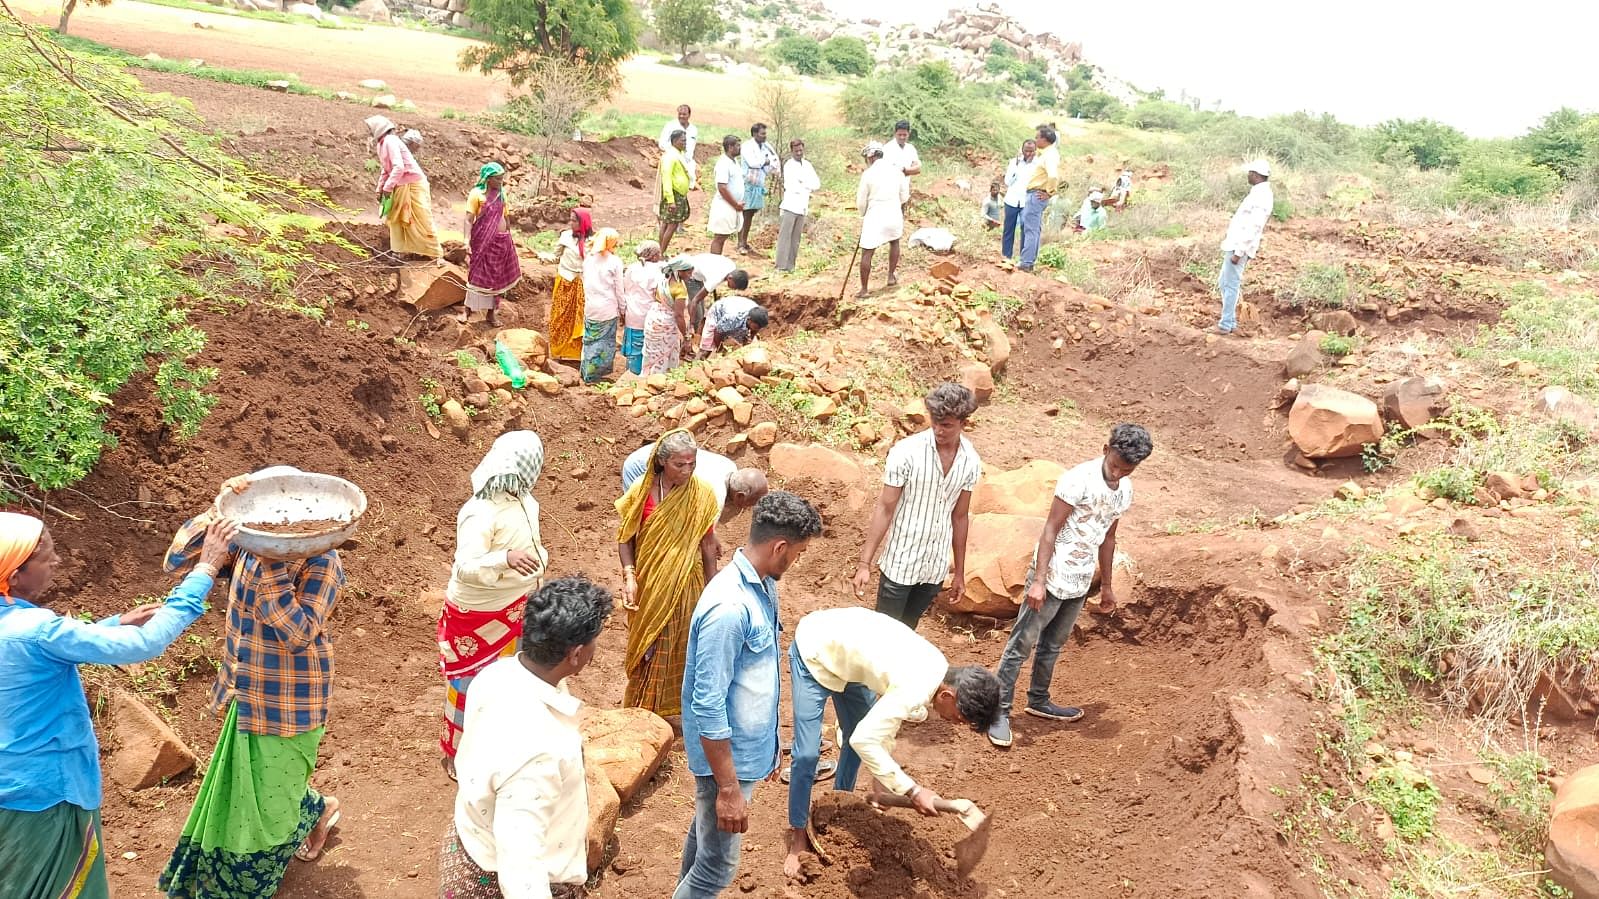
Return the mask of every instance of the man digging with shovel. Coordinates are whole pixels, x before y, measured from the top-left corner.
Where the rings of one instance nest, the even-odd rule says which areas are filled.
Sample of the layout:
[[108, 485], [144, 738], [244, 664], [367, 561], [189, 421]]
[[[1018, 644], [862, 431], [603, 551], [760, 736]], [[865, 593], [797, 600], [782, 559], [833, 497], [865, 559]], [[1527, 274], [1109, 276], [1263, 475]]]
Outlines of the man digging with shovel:
[[[843, 738], [833, 786], [840, 791], [852, 791], [862, 763], [877, 781], [876, 804], [912, 808], [926, 816], [953, 811], [978, 832], [967, 840], [987, 837], [982, 815], [968, 801], [945, 802], [935, 791], [914, 781], [893, 758], [890, 751], [902, 723], [926, 721], [929, 711], [983, 733], [999, 715], [999, 679], [979, 666], [952, 666], [935, 646], [893, 618], [863, 607], [818, 610], [803, 617], [796, 627], [789, 654], [794, 716], [793, 745], [785, 874], [792, 879], [800, 874], [802, 850], [815, 849], [808, 836], [812, 792], [820, 750], [824, 705], [831, 696]], [[962, 875], [968, 873], [983, 846], [973, 842], [957, 853]]]

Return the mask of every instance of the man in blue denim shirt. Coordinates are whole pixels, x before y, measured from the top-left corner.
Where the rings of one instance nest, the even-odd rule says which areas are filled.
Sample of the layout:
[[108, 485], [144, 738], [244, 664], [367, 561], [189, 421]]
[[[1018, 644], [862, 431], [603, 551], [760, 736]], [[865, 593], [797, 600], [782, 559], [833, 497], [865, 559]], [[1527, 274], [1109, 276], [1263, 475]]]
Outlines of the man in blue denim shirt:
[[686, 836], [679, 879], [672, 899], [713, 899], [730, 885], [736, 872], [742, 836], [748, 825], [747, 806], [756, 783], [777, 773], [780, 680], [777, 582], [822, 530], [820, 515], [808, 502], [790, 492], [769, 492], [755, 505], [749, 543], [706, 587], [691, 619], [683, 688], [683, 736], [689, 769], [696, 779], [695, 817]]

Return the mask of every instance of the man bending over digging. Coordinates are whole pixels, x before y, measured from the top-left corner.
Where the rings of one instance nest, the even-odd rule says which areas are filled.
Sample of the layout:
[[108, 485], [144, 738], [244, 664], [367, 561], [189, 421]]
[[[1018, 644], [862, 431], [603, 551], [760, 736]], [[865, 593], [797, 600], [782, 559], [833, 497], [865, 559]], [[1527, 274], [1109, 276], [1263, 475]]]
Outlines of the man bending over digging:
[[1107, 612], [1116, 606], [1112, 577], [1117, 524], [1132, 502], [1131, 472], [1153, 451], [1149, 433], [1137, 424], [1116, 424], [1101, 456], [1066, 471], [1059, 480], [1027, 580], [1026, 592], [999, 667], [1000, 713], [987, 732], [991, 744], [1009, 748], [1013, 740], [1009, 719], [1013, 695], [1022, 662], [1033, 655], [1027, 714], [1066, 723], [1082, 719], [1083, 710], [1050, 702], [1050, 684], [1060, 651], [1084, 605], [1097, 564], [1101, 577], [1099, 608]]
[[922, 815], [936, 815], [940, 796], [929, 787], [915, 783], [890, 753], [902, 722], [925, 722], [930, 710], [949, 721], [967, 724], [980, 733], [990, 727], [999, 715], [999, 683], [992, 673], [978, 666], [952, 666], [935, 646], [896, 619], [865, 608], [849, 607], [814, 611], [798, 621], [789, 653], [794, 717], [787, 851], [783, 870], [790, 878], [799, 875], [800, 853], [809, 847], [807, 836], [811, 797], [820, 751], [824, 704], [831, 697], [842, 735], [834, 783], [836, 790], [852, 791], [862, 762], [877, 781], [876, 788], [907, 796]]

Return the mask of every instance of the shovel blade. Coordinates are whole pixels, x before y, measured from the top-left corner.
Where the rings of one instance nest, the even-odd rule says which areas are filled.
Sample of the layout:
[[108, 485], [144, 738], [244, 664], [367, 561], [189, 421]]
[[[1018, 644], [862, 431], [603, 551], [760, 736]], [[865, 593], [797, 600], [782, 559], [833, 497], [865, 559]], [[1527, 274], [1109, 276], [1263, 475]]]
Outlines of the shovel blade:
[[970, 876], [984, 857], [988, 848], [991, 829], [991, 819], [985, 817], [968, 836], [956, 843], [954, 850], [959, 876], [964, 879]]

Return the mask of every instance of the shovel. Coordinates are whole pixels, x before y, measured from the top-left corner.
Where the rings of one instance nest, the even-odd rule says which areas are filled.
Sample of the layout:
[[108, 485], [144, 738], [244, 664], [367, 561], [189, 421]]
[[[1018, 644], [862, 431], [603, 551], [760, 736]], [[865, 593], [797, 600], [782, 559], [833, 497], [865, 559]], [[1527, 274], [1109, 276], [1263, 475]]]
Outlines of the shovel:
[[[956, 843], [954, 850], [958, 873], [963, 879], [969, 876], [983, 858], [988, 847], [992, 819], [969, 800], [957, 799], [953, 800], [939, 800], [935, 806], [938, 812], [957, 815], [971, 833]], [[909, 797], [896, 794], [876, 794], [869, 797], [869, 801], [881, 806], [912, 809], [916, 806]]]

